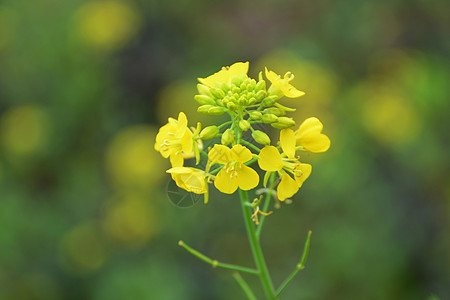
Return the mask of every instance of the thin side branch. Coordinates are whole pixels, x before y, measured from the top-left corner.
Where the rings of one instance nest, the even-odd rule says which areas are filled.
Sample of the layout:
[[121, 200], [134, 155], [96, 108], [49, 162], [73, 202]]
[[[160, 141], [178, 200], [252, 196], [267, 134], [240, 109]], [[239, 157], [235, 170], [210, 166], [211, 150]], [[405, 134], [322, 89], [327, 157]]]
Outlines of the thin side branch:
[[296, 268], [283, 282], [276, 292], [276, 296], [279, 296], [281, 293], [297, 274], [300, 270], [304, 269], [305, 263], [309, 252], [310, 244], [310, 239], [312, 232], [310, 231], [309, 230], [308, 235], [305, 244], [303, 254], [299, 264], [297, 264]]
[[249, 300], [255, 300], [257, 299], [254, 294], [253, 292], [247, 283], [238, 272], [234, 272], [233, 275], [234, 278], [240, 286], [246, 295]]
[[209, 264], [213, 267], [219, 267], [248, 273], [258, 275], [259, 273], [258, 271], [254, 269], [236, 265], [224, 263], [212, 259], [208, 257], [187, 245], [182, 241], [181, 240], [177, 243], [184, 248], [189, 252], [200, 259]]

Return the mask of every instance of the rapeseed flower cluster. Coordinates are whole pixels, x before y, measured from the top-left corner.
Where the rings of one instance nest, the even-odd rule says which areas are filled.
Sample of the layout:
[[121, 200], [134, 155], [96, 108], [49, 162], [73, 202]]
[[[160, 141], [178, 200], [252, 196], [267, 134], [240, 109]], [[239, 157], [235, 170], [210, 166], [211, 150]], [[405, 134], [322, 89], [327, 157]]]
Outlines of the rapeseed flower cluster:
[[[304, 151], [315, 153], [326, 152], [330, 146], [330, 139], [322, 133], [323, 125], [316, 117], [307, 118], [295, 131], [296, 122], [285, 114], [295, 110], [278, 103], [282, 97], [295, 98], [302, 97], [305, 93], [290, 85], [295, 76], [288, 71], [283, 77], [265, 68], [265, 72], [259, 72], [258, 81], [247, 76], [249, 63], [238, 62], [205, 78], [199, 78], [198, 93], [194, 98], [199, 103], [198, 112], [210, 115], [228, 114], [230, 120], [222, 124], [208, 126], [203, 128], [199, 122], [195, 128], [190, 128], [185, 114], [181, 111], [177, 119], [169, 118], [168, 123], [162, 127], [156, 137], [155, 149], [164, 157], [170, 159], [172, 167], [167, 171], [179, 187], [197, 194], [205, 194], [205, 204], [208, 200], [209, 184], [213, 183], [218, 190], [229, 195], [239, 189], [247, 191], [256, 188], [260, 182], [259, 174], [250, 166], [257, 163], [262, 171], [266, 172], [263, 182], [264, 187], [270, 175], [274, 173], [278, 176], [277, 197], [282, 201], [293, 196], [311, 174], [312, 166], [300, 161], [299, 152]], [[268, 134], [253, 127], [258, 124], [269, 124], [280, 131], [279, 142], [273, 145]], [[202, 156], [207, 158], [205, 170], [184, 166], [184, 159], [195, 157], [197, 166]], [[217, 143], [204, 150], [202, 141], [217, 138]], [[242, 134], [250, 130], [252, 139], [246, 140]]]

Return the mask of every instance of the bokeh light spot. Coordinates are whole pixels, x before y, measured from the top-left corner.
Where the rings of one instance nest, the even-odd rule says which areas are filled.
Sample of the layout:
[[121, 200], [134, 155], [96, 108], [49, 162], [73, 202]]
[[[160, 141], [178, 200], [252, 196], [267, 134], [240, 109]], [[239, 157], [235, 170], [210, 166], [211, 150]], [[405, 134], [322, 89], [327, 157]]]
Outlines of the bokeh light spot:
[[50, 125], [49, 117], [45, 110], [38, 106], [26, 105], [24, 106], [17, 106], [10, 109], [2, 116], [0, 123], [0, 136], [2, 144], [8, 154], [23, 156], [30, 155], [38, 152], [43, 149], [48, 141]]
[[106, 259], [106, 250], [97, 226], [94, 222], [86, 222], [75, 227], [64, 236], [61, 242], [60, 253], [62, 257], [63, 266], [71, 273], [81, 275], [87, 274], [97, 270], [103, 265]]
[[136, 195], [128, 195], [116, 199], [107, 205], [105, 212], [105, 217], [103, 221], [103, 227], [108, 237], [114, 242], [123, 246], [132, 247], [140, 247], [144, 245], [157, 233], [159, 223], [155, 213], [148, 200]]
[[123, 190], [138, 190], [150, 194], [156, 186], [159, 186], [159, 180], [165, 176], [166, 163], [159, 153], [154, 150], [156, 131], [153, 127], [146, 125], [137, 125], [123, 129], [117, 134], [110, 143], [106, 152], [106, 168], [113, 184], [116, 189]]
[[388, 92], [383, 92], [372, 96], [365, 100], [363, 104], [363, 122], [367, 129], [381, 142], [387, 146], [394, 147], [402, 145], [410, 141], [416, 137], [421, 126], [419, 117], [417, 115], [413, 106], [401, 96], [391, 90]]
[[105, 50], [114, 50], [120, 48], [136, 35], [141, 21], [136, 9], [128, 3], [121, 1], [95, 1], [93, 2], [88, 2], [79, 8], [77, 15], [77, 31], [82, 41], [91, 46]]

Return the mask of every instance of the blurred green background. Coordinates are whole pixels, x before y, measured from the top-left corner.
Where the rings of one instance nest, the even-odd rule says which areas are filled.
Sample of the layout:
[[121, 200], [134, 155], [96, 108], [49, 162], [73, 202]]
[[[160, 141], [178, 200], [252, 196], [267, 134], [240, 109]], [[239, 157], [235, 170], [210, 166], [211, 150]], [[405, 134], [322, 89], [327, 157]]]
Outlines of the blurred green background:
[[[296, 75], [293, 85], [307, 93], [303, 98], [283, 100], [283, 104], [298, 108], [294, 115], [299, 125], [305, 117], [317, 116], [324, 124], [333, 145], [327, 153], [303, 155], [302, 160], [313, 164], [313, 173], [293, 199], [266, 220], [262, 242], [274, 281], [277, 286], [298, 262], [308, 229], [313, 231], [310, 255], [307, 266], [286, 290], [281, 299], [425, 299], [434, 294], [442, 299], [450, 299], [450, 169], [449, 165], [450, 91], [448, 2], [439, 0], [383, 1], [204, 1], [107, 0], [103, 1], [12, 0], [0, 2], [0, 299], [245, 299], [229, 271], [211, 268], [176, 245], [180, 239], [218, 260], [253, 266], [237, 198], [218, 193], [213, 187], [209, 205], [199, 202], [191, 208], [180, 208], [172, 204], [166, 193], [171, 178], [163, 171], [170, 166], [153, 148], [157, 128], [183, 110], [192, 126], [198, 121], [210, 126], [216, 119], [198, 114], [194, 100], [196, 77], [205, 77], [237, 61], [250, 61], [250, 75], [255, 76], [265, 66], [283, 75], [288, 70]], [[259, 281], [245, 277], [257, 289]]]

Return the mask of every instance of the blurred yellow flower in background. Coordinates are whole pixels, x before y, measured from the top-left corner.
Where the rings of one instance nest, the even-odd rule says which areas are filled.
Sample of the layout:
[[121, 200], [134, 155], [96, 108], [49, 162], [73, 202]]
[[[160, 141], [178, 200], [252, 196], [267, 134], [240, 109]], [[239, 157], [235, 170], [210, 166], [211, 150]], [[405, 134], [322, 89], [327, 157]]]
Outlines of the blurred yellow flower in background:
[[121, 1], [108, 0], [106, 1], [94, 1], [83, 4], [78, 10], [76, 14], [77, 30], [78, 34], [82, 41], [91, 46], [104, 50], [114, 50], [120, 48], [136, 35], [141, 22], [141, 18], [136, 8], [132, 6], [129, 2]]
[[80, 224], [65, 234], [60, 243], [60, 253], [62, 264], [68, 272], [80, 275], [84, 275], [97, 270], [102, 267], [107, 257], [106, 250], [103, 240], [98, 228], [97, 223], [89, 221], [88, 222]]
[[106, 168], [108, 173], [115, 188], [120, 190], [143, 191], [150, 194], [159, 184], [159, 180], [164, 177], [163, 170], [167, 169], [164, 161], [153, 149], [156, 131], [153, 127], [146, 125], [136, 125], [124, 129], [117, 133], [110, 143], [106, 151]]
[[113, 199], [106, 205], [104, 218], [102, 222], [102, 226], [106, 234], [113, 243], [132, 248], [143, 247], [159, 230], [159, 221], [153, 207], [147, 197], [136, 194], [126, 194]]
[[390, 147], [397, 147], [408, 143], [418, 136], [420, 130], [422, 125], [422, 120], [417, 114], [411, 102], [407, 100], [399, 93], [392, 89], [383, 90], [379, 88], [377, 95], [369, 95], [362, 104], [363, 117], [362, 122], [365, 127], [382, 143]]
[[46, 147], [49, 140], [50, 126], [51, 122], [47, 113], [42, 107], [34, 105], [25, 105], [11, 108], [5, 112], [0, 121], [0, 136], [2, 145], [7, 153], [8, 154], [14, 156], [25, 156], [38, 153]]

